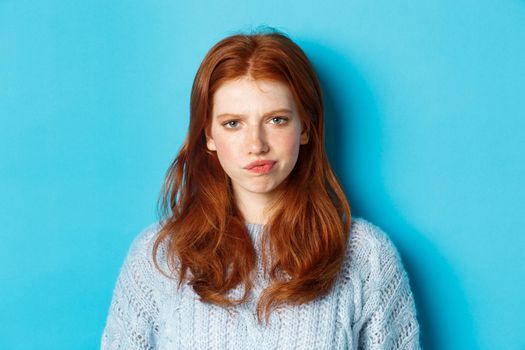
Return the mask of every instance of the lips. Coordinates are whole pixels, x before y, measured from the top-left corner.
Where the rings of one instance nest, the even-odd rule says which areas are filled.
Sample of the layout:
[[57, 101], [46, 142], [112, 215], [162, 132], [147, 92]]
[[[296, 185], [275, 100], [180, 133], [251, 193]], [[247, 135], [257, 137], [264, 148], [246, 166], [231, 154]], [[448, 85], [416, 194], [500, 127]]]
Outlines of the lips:
[[264, 174], [270, 172], [276, 162], [275, 161], [265, 160], [259, 160], [250, 163], [246, 166], [243, 168], [251, 172], [257, 173], [260, 174]]

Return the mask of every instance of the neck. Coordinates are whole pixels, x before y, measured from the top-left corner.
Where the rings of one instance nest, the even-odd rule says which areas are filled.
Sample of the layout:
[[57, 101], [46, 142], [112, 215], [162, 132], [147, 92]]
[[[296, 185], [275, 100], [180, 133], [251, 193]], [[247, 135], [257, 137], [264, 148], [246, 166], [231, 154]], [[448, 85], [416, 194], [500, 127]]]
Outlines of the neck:
[[269, 204], [271, 200], [271, 196], [267, 194], [249, 195], [244, 194], [234, 193], [236, 204], [238, 208], [242, 214], [244, 218], [247, 223], [260, 224], [267, 224], [268, 216], [267, 212]]

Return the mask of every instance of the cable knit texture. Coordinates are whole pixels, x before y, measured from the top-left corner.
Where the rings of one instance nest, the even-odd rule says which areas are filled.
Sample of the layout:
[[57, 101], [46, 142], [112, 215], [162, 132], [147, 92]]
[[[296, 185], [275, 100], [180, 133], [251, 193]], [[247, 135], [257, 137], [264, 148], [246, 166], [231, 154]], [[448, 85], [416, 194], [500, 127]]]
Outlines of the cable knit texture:
[[[190, 286], [185, 285], [178, 291], [176, 279], [166, 277], [156, 270], [151, 257], [152, 247], [159, 229], [158, 224], [150, 226], [136, 238], [128, 254], [117, 281], [101, 343], [101, 349], [352, 349], [419, 349], [419, 327], [417, 322], [414, 303], [408, 279], [396, 250], [389, 238], [377, 227], [362, 219], [353, 219], [346, 258], [342, 270], [333, 288], [328, 294], [309, 303], [298, 306], [281, 306], [272, 312], [268, 324], [258, 325], [255, 310], [258, 297], [268, 281], [263, 277], [259, 241], [263, 226], [251, 224], [247, 225], [259, 257], [257, 275], [250, 302], [239, 306], [225, 308], [201, 302]], [[166, 252], [161, 246], [159, 255], [162, 268], [167, 269]], [[242, 293], [242, 286], [230, 291], [230, 296], [239, 297]]]

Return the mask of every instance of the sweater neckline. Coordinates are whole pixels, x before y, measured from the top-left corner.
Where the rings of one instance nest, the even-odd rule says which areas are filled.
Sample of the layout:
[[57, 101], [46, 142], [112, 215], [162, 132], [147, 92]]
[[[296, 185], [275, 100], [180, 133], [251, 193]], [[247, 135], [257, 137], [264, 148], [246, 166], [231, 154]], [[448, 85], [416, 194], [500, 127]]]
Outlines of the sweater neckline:
[[252, 238], [253, 240], [258, 239], [263, 231], [265, 226], [264, 224], [250, 223], [245, 223], [245, 225], [249, 234]]

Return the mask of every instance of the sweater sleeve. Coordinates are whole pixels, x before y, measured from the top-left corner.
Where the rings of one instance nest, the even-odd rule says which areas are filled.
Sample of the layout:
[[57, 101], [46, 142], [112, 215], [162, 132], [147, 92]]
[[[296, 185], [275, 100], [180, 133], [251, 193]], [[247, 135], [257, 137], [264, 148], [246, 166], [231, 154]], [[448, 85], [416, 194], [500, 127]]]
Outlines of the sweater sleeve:
[[385, 233], [375, 226], [368, 224], [366, 229], [370, 231], [370, 249], [368, 273], [364, 274], [363, 290], [365, 294], [363, 300], [362, 318], [358, 330], [358, 349], [391, 350], [397, 350], [420, 349], [419, 340], [419, 327], [416, 315], [415, 305], [408, 278], [403, 266], [399, 255], [395, 247]]
[[151, 253], [153, 231], [151, 227], [141, 233], [132, 244], [121, 270], [114, 289], [113, 296], [102, 337], [101, 344], [101, 350], [126, 349], [155, 349], [159, 327], [157, 323], [159, 314], [158, 285], [158, 272], [153, 264]]

